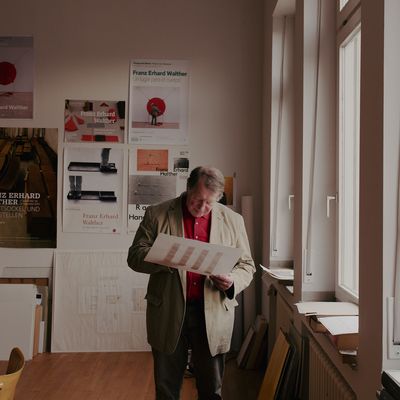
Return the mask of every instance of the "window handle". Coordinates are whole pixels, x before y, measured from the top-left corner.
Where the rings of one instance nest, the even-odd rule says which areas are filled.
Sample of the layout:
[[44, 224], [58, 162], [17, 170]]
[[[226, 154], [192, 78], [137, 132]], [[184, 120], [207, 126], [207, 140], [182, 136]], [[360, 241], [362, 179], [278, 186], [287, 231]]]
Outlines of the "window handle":
[[295, 196], [296, 195], [292, 194], [288, 196], [288, 209], [291, 210], [291, 205], [293, 200]]
[[330, 202], [334, 200], [336, 201], [337, 196], [336, 195], [336, 194], [332, 196], [327, 195], [329, 196], [327, 196], [326, 204], [326, 208], [327, 212], [326, 211], [327, 218], [330, 218]]

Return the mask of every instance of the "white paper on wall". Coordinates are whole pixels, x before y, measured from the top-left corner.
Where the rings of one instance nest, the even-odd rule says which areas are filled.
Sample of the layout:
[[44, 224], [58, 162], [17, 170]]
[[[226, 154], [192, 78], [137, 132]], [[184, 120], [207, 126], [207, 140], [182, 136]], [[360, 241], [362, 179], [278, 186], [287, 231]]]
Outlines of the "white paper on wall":
[[140, 146], [132, 146], [129, 153], [128, 207], [128, 233], [135, 233], [139, 226], [144, 216], [147, 206], [162, 202], [176, 197], [186, 190], [187, 178], [189, 174], [189, 151], [187, 146], [145, 145]]
[[144, 351], [150, 349], [147, 340], [145, 319], [146, 303], [144, 299], [148, 279], [147, 275], [134, 272], [126, 265], [127, 251], [76, 251], [56, 251], [55, 261], [53, 311], [52, 352], [102, 351]]
[[[123, 152], [121, 148], [103, 147], [77, 147], [71, 144], [64, 149], [63, 213], [63, 232], [95, 233], [116, 234], [121, 233], [122, 219], [122, 207], [123, 201], [122, 197], [124, 176], [123, 167]], [[102, 164], [104, 161], [104, 169]]]

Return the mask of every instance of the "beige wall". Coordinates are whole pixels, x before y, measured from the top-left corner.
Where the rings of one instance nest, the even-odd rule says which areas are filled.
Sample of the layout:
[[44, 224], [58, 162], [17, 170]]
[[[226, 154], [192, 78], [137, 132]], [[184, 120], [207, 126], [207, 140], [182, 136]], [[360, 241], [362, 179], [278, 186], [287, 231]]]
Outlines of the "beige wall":
[[[263, 0], [227, 0], [170, 0], [166, 1], [122, 0], [111, 2], [103, 0], [89, 1], [68, 0], [57, 1], [43, 0], [32, 2], [17, 0], [2, 5], [2, 22], [0, 26], [0, 36], [33, 35], [35, 53], [34, 120], [0, 120], [0, 126], [56, 127], [62, 135], [64, 99], [128, 99], [129, 62], [134, 58], [181, 59], [190, 61], [189, 139], [192, 167], [201, 164], [212, 164], [218, 166], [226, 176], [236, 172], [238, 180], [238, 199], [245, 194], [254, 196], [256, 213], [255, 229], [257, 233], [261, 228], [261, 220], [257, 212], [261, 204], [260, 176], [261, 154], [262, 46]], [[58, 213], [58, 248], [92, 248], [127, 249], [133, 237], [127, 234], [111, 235], [65, 234], [61, 232], [61, 212]], [[28, 251], [22, 262], [27, 265], [40, 262]], [[261, 236], [256, 234], [255, 255], [260, 253]], [[3, 261], [9, 264], [14, 262], [14, 251]], [[59, 172], [59, 188], [63, 175]]]

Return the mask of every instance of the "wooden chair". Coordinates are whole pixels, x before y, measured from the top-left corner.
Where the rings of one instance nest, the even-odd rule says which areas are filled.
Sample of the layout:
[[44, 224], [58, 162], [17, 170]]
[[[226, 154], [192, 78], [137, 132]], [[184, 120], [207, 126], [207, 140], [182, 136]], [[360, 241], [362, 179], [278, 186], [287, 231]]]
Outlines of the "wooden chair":
[[11, 351], [7, 368], [5, 375], [0, 375], [0, 400], [13, 400], [17, 383], [24, 367], [25, 361], [24, 356], [22, 352], [19, 348], [15, 347]]

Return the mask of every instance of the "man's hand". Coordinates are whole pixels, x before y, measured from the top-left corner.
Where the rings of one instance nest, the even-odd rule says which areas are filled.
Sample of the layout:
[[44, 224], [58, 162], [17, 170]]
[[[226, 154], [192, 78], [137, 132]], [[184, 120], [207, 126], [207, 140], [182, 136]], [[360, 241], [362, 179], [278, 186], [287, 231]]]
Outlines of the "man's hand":
[[212, 280], [214, 284], [219, 290], [224, 291], [228, 290], [232, 285], [233, 284], [233, 280], [231, 276], [229, 275], [210, 275], [210, 279]]

